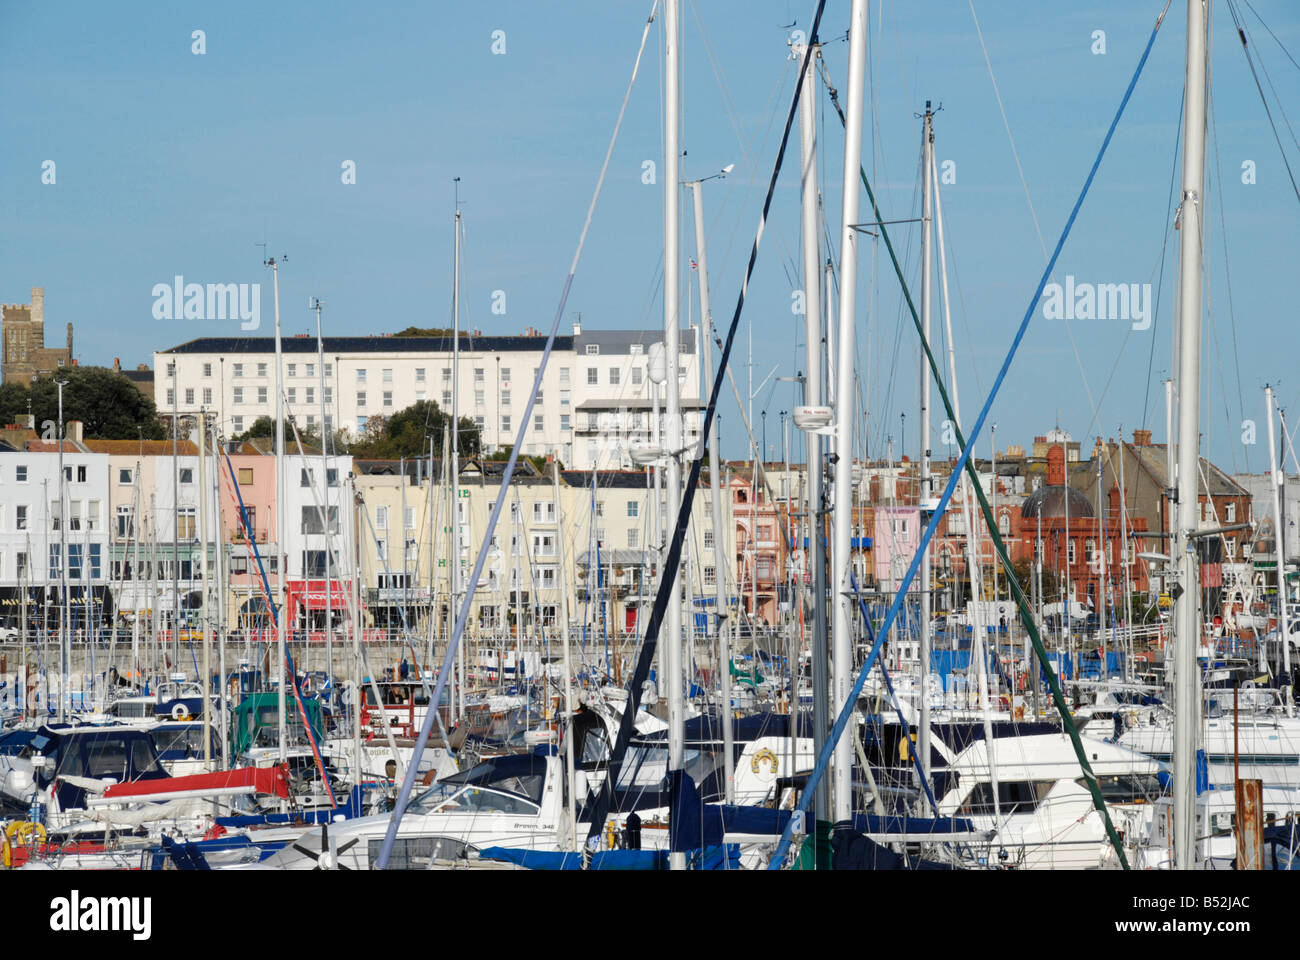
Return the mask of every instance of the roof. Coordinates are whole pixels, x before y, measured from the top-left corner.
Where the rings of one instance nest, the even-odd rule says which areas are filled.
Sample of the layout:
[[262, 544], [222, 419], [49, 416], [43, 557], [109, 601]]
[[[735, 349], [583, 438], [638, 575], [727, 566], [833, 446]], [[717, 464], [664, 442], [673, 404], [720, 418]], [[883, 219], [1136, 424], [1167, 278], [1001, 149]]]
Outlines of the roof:
[[[651, 410], [657, 405], [655, 401], [648, 399], [625, 397], [589, 399], [576, 406], [577, 411], [622, 409], [637, 410]], [[700, 402], [683, 401], [680, 405], [682, 410], [704, 410], [707, 406]]]
[[[1159, 488], [1166, 489], [1174, 485], [1167, 475], [1167, 455], [1166, 444], [1151, 444], [1139, 445], [1125, 442], [1125, 447], [1155, 480]], [[1249, 492], [1202, 455], [1200, 462], [1199, 495], [1222, 496], [1250, 496]]]
[[[364, 353], [452, 353], [453, 337], [403, 337], [374, 335], [362, 337], [323, 337], [323, 351], [328, 355]], [[275, 343], [274, 337], [205, 337], [192, 340], [158, 352], [162, 354], [225, 354], [244, 355], [255, 354], [274, 355]], [[547, 342], [546, 336], [470, 336], [463, 333], [460, 338], [460, 350], [474, 352], [543, 352]], [[287, 354], [317, 354], [317, 338], [308, 336], [281, 337], [281, 351]], [[556, 336], [555, 350], [572, 351], [574, 336]]]
[[[573, 344], [571, 348], [585, 356], [587, 345], [598, 345], [600, 356], [625, 354], [630, 354], [632, 345], [640, 345], [643, 349], [664, 339], [664, 330], [660, 328], [644, 330], [586, 330], [571, 337]], [[689, 328], [679, 330], [679, 353], [684, 354], [695, 353], [695, 329]]]
[[1021, 517], [1027, 519], [1040, 517], [1047, 518], [1064, 518], [1067, 514], [1071, 518], [1083, 519], [1094, 518], [1096, 514], [1093, 505], [1085, 495], [1071, 487], [1053, 485], [1042, 487], [1025, 498], [1021, 506]]

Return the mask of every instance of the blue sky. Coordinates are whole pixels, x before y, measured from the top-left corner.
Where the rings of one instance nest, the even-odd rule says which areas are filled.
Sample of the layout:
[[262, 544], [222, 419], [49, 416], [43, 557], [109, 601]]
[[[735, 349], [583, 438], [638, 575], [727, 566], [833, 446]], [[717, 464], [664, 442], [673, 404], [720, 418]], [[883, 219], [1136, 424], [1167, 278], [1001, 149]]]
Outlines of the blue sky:
[[[80, 363], [151, 362], [153, 351], [199, 336], [235, 334], [237, 321], [155, 321], [151, 287], [180, 273], [193, 282], [263, 282], [263, 324], [271, 317], [270, 282], [257, 242], [290, 256], [280, 277], [285, 334], [315, 330], [307, 297], [323, 298], [327, 334], [362, 334], [449, 323], [454, 177], [460, 176], [466, 223], [466, 325], [497, 334], [549, 326], [651, 3], [618, 1], [559, 4], [283, 4], [0, 5], [0, 115], [7, 149], [0, 153], [0, 301], [27, 301], [31, 285], [44, 285], [50, 340], [71, 320]], [[967, 1], [906, 4], [872, 3], [866, 161], [887, 219], [918, 216], [919, 112], [927, 98], [937, 103], [936, 156], [955, 165], [956, 182], [942, 188], [963, 413], [972, 421], [1045, 264]], [[1142, 332], [1119, 320], [1062, 322], [1036, 316], [993, 412], [999, 446], [1029, 442], [1058, 423], [1086, 442], [1146, 423], [1162, 438], [1177, 234], [1166, 230], [1182, 88], [1185, 25], [1183, 4], [1175, 2], [1054, 278], [1161, 287], [1156, 323]], [[1228, 470], [1266, 469], [1262, 384], [1272, 381], [1300, 417], [1296, 311], [1289, 289], [1300, 249], [1297, 202], [1224, 4], [1216, 5], [1213, 27], [1213, 108], [1209, 162], [1203, 430], [1208, 451]], [[1156, 2], [1037, 5], [983, 0], [974, 4], [1046, 246], [1054, 244], [1162, 5]], [[792, 21], [809, 28], [814, 2], [687, 0], [683, 175], [704, 176], [734, 161], [735, 174], [705, 186], [713, 310], [719, 323], [730, 319], [796, 74], [786, 47]], [[662, 186], [641, 183], [642, 161], [661, 163], [661, 19], [651, 39], [567, 311], [592, 327], [661, 326]], [[883, 251], [866, 247], [860, 280], [858, 338], [870, 453], [883, 455], [887, 440], [916, 455], [917, 350]], [[789, 310], [799, 259], [797, 153], [782, 174], [732, 366], [744, 391], [752, 328], [754, 383], [803, 368], [802, 321]], [[1300, 121], [1298, 70], [1240, 0], [1253, 40], [1288, 118]], [[830, 232], [838, 244], [842, 137], [827, 107], [822, 168]], [[822, 30], [828, 69], [844, 95], [848, 0], [829, 3]], [[1300, 60], [1300, 11], [1282, 0], [1252, 1], [1290, 55]], [[781, 455], [779, 412], [795, 405], [792, 385], [771, 379], [753, 402], [768, 413], [767, 444]], [[893, 235], [914, 285], [918, 283], [917, 231], [900, 224]], [[726, 456], [745, 455], [733, 400], [722, 406]], [[1294, 168], [1300, 155], [1275, 101], [1271, 105]], [[1259, 421], [1259, 444], [1241, 444], [1242, 417]], [[683, 262], [694, 253], [688, 206], [683, 217]], [[490, 312], [494, 290], [506, 291], [506, 315]], [[341, 183], [341, 163], [356, 162], [356, 184]], [[205, 31], [206, 53], [191, 53], [193, 30]], [[43, 161], [56, 162], [56, 184], [42, 184]], [[1241, 183], [1242, 162], [1255, 163], [1257, 183]], [[505, 31], [505, 55], [492, 54], [495, 30]], [[1106, 53], [1093, 53], [1095, 30], [1105, 31]]]

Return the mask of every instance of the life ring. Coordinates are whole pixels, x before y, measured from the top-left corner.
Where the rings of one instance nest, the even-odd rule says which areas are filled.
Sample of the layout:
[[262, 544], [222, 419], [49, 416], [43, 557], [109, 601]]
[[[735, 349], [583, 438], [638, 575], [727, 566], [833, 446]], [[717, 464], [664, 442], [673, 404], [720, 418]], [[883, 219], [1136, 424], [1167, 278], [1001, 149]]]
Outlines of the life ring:
[[173, 707], [170, 713], [173, 720], [180, 721], [185, 721], [190, 719], [190, 715], [186, 706], [182, 703], [178, 702]]
[[751, 770], [755, 775], [760, 773], [760, 766], [763, 761], [769, 761], [771, 765], [771, 774], [776, 775], [779, 768], [779, 760], [775, 753], [770, 749], [766, 748], [762, 748], [755, 753], [751, 760]]
[[5, 830], [5, 837], [7, 844], [11, 845], [15, 843], [26, 845], [30, 844], [34, 835], [39, 836], [39, 842], [44, 843], [47, 838], [47, 832], [43, 824], [29, 821], [17, 821], [8, 825]]

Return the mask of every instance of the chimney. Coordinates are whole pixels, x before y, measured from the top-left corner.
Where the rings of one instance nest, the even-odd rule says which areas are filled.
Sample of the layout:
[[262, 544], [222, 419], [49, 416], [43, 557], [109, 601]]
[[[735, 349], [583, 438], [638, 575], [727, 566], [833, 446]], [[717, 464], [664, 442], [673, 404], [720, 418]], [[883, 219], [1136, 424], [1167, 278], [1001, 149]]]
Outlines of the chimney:
[[573, 321], [573, 335], [576, 336], [581, 335], [582, 331], [581, 323], [579, 319], [578, 321]]
[[83, 440], [83, 431], [84, 425], [82, 421], [76, 420], [70, 420], [65, 423], [65, 439], [74, 443], [80, 444]]
[[1135, 429], [1133, 442], [1135, 446], [1151, 446], [1152, 433], [1150, 429]]
[[33, 287], [31, 295], [31, 307], [30, 316], [32, 321], [36, 323], [43, 323], [44, 319], [44, 287]]
[[1064, 453], [1059, 445], [1054, 444], [1049, 448], [1047, 456], [1048, 466], [1046, 483], [1050, 486], [1065, 486], [1065, 476]]
[[120, 358], [115, 357], [113, 361], [113, 368], [114, 372], [121, 372], [121, 365]]

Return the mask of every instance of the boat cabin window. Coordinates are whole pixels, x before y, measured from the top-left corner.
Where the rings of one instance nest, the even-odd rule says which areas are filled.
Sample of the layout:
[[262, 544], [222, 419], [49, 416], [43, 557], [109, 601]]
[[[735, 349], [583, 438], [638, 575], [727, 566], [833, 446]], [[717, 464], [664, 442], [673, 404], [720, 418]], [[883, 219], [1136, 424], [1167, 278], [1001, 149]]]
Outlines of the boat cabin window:
[[149, 716], [149, 708], [155, 705], [152, 701], [131, 700], [129, 701], [119, 701], [113, 704], [110, 711], [112, 715], [121, 718], [137, 719]]
[[84, 776], [100, 779], [112, 778], [120, 782], [126, 779], [127, 769], [127, 753], [126, 746], [122, 741], [110, 740], [87, 746]]
[[[1012, 813], [1028, 813], [1034, 810], [1051, 789], [1056, 781], [1009, 781], [998, 783], [998, 797], [1001, 814], [1006, 815]], [[992, 784], [986, 781], [975, 785], [958, 812], [960, 816], [979, 815], [994, 815], [996, 811], [993, 801]]]
[[[1157, 777], [1153, 775], [1119, 775], [1107, 776], [1096, 777], [1105, 803], [1136, 804], [1152, 802], [1164, 792]], [[1081, 778], [1074, 782], [1087, 789], [1087, 783]]]
[[161, 753], [175, 753], [187, 756], [203, 756], [203, 727], [199, 725], [180, 727], [166, 727], [155, 729], [152, 733], [156, 748]]
[[[446, 837], [398, 837], [394, 841], [388, 863], [390, 869], [399, 870], [428, 868], [432, 860], [439, 859], [443, 860], [464, 858], [467, 851], [478, 849], [459, 840]], [[368, 844], [369, 859], [372, 864], [378, 860], [383, 843], [383, 839], [371, 839]]]

